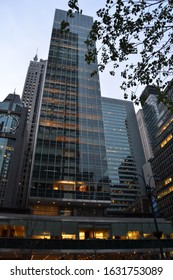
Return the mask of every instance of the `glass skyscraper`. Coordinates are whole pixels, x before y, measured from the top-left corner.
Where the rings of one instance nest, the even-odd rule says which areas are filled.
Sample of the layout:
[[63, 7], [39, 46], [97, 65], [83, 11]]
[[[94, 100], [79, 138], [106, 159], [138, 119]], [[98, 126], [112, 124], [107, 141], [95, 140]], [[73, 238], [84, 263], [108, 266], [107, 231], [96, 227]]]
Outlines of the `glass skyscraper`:
[[[67, 18], [67, 11], [56, 10], [55, 15], [50, 45], [44, 89], [39, 122], [32, 176], [30, 187], [29, 201], [30, 205], [33, 205], [34, 213], [39, 213], [57, 215], [71, 215], [75, 214], [80, 215], [94, 215], [96, 212], [103, 213], [105, 206], [109, 204], [110, 200], [109, 191], [109, 180], [107, 170], [107, 163], [103, 124], [101, 102], [100, 84], [98, 75], [91, 77], [91, 72], [97, 68], [97, 62], [92, 65], [88, 65], [85, 61], [86, 46], [84, 42], [87, 38], [89, 32], [93, 22], [91, 17], [75, 13], [74, 18]], [[66, 33], [61, 33], [61, 23], [64, 19], [70, 22], [70, 32]]]
[[142, 109], [138, 110], [138, 111], [136, 115], [138, 124], [141, 137], [141, 139], [143, 146], [145, 157], [146, 161], [147, 161], [153, 157], [153, 153], [150, 142], [147, 128], [146, 123], [144, 118], [144, 114]]
[[[11, 105], [4, 103], [0, 105], [0, 166], [3, 176], [7, 175], [9, 161], [15, 154], [17, 159], [25, 154], [24, 162], [15, 161], [10, 167], [11, 172], [7, 176], [9, 180], [4, 199], [8, 199], [8, 206], [0, 207], [0, 259], [64, 260], [137, 259], [158, 259], [160, 244], [164, 249], [165, 256], [171, 257], [173, 231], [171, 222], [158, 218], [158, 225], [163, 234], [159, 243], [154, 239], [153, 232], [155, 228], [153, 218], [142, 213], [120, 213], [115, 211], [128, 210], [128, 205], [134, 201], [138, 194], [142, 194], [143, 190], [142, 183], [133, 180], [136, 173], [140, 174], [144, 158], [132, 102], [120, 101], [113, 99], [103, 99], [105, 127], [104, 131], [99, 80], [98, 76], [90, 77], [91, 72], [97, 68], [97, 62], [93, 66], [86, 64], [85, 59], [86, 46], [84, 42], [92, 24], [92, 18], [76, 13], [74, 18], [67, 18], [65, 11], [56, 10], [48, 59], [47, 63], [43, 61], [38, 62], [36, 57], [30, 62], [23, 93], [22, 100], [28, 109], [16, 105], [16, 110], [12, 110]], [[31, 166], [30, 187], [28, 191], [28, 203], [27, 208], [13, 208], [15, 199], [21, 200], [25, 197], [24, 190], [27, 184], [32, 153], [34, 157]], [[61, 33], [60, 26], [61, 20], [70, 20], [70, 33]], [[18, 172], [23, 166], [22, 181], [19, 180]], [[16, 97], [10, 95], [7, 99], [18, 103]], [[27, 120], [27, 137], [25, 137], [26, 125]], [[144, 248], [155, 248], [149, 251]], [[26, 143], [25, 151], [22, 145]], [[115, 215], [109, 215], [113, 210]]]
[[108, 165], [109, 176], [111, 181], [111, 201], [112, 203], [108, 210], [112, 213], [119, 211], [128, 211], [130, 205], [131, 205], [141, 196], [145, 194], [145, 188], [143, 183], [140, 179], [140, 177], [137, 181], [135, 177], [137, 174], [142, 175], [142, 166], [145, 162], [144, 154], [140, 137], [139, 130], [135, 113], [133, 102], [109, 98], [103, 97], [102, 102], [104, 121], [105, 136]]
[[23, 107], [19, 95], [14, 94], [10, 94], [5, 98], [3, 102], [0, 102], [0, 206], [7, 207], [19, 207], [19, 202], [22, 198], [20, 195], [20, 186], [21, 188], [20, 175], [22, 164], [24, 151], [24, 147], [26, 138], [26, 125], [27, 109]]
[[[152, 145], [153, 151], [153, 157], [150, 161], [153, 174], [154, 174], [155, 184], [155, 197], [157, 201], [157, 205], [159, 212], [161, 216], [167, 219], [173, 219], [173, 208], [172, 204], [173, 194], [173, 145], [173, 136], [172, 132], [173, 126], [173, 117], [172, 113], [162, 102], [158, 102], [157, 98], [158, 90], [155, 86], [147, 86], [141, 95], [142, 103], [142, 108], [147, 126]], [[164, 92], [165, 96], [173, 99], [173, 87], [171, 81]], [[149, 104], [149, 100], [153, 100], [153, 102]], [[153, 115], [151, 119], [151, 111]], [[150, 114], [150, 118], [148, 117]], [[153, 91], [150, 90], [153, 89]]]
[[157, 97], [157, 96], [159, 93], [159, 88], [155, 86], [147, 85], [149, 86], [146, 86], [142, 93], [140, 97], [143, 113], [143, 114], [147, 129], [149, 138], [149, 140], [152, 150], [153, 150], [156, 144], [157, 140], [156, 133], [158, 128], [158, 124], [162, 114], [162, 108], [161, 104], [158, 104]]

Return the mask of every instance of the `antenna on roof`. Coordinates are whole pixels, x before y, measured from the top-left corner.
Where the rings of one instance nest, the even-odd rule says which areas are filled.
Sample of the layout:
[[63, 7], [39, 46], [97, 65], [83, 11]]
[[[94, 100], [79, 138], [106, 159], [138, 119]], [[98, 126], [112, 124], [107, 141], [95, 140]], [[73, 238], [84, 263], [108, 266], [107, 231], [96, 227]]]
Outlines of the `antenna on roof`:
[[34, 61], [38, 61], [38, 48], [37, 48], [35, 57], [33, 59]]

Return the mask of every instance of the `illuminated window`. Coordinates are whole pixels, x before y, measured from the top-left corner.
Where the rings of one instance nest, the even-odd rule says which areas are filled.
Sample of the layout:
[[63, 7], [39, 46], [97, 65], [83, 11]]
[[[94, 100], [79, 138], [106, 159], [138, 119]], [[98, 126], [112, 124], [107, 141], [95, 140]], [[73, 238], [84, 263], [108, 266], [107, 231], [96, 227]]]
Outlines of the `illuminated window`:
[[48, 232], [44, 232], [40, 235], [33, 235], [32, 238], [35, 239], [50, 239], [51, 237], [50, 233]]
[[167, 178], [164, 182], [165, 185], [170, 184], [168, 183], [172, 182], [172, 178], [170, 177], [171, 178]]
[[109, 237], [109, 231], [106, 229], [96, 229], [90, 228], [92, 229], [81, 229], [79, 233], [79, 238], [80, 240], [89, 239], [97, 238], [98, 239], [108, 239]]
[[62, 239], [76, 239], [76, 235], [74, 234], [70, 234], [62, 233]]
[[0, 237], [24, 237], [25, 235], [25, 228], [24, 226], [10, 225], [12, 226], [8, 225], [3, 224], [5, 225], [0, 225]]
[[170, 186], [168, 189], [162, 192], [158, 195], [158, 199], [159, 199], [165, 196], [171, 192], [173, 191], [173, 186]]
[[163, 126], [160, 132], [160, 134], [164, 133], [162, 132], [165, 131], [168, 126], [173, 122], [173, 119], [171, 119], [168, 123], [164, 125], [164, 128]]
[[88, 191], [87, 190], [87, 187], [84, 185], [82, 185], [79, 187], [79, 191], [84, 192]]
[[54, 183], [53, 189], [56, 190], [61, 190], [70, 191], [74, 191], [76, 188], [76, 183], [73, 181], [58, 181]]
[[169, 134], [166, 139], [163, 140], [160, 146], [161, 146], [162, 149], [172, 138], [173, 137], [172, 134]]
[[128, 234], [128, 239], [140, 239], [140, 235], [141, 236], [139, 231], [129, 231]]

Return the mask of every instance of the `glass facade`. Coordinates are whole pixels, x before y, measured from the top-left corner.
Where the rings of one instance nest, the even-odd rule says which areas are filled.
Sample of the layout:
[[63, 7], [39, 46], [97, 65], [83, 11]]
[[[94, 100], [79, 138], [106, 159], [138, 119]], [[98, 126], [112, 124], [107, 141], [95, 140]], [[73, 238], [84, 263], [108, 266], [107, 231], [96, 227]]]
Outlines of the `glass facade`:
[[164, 108], [162, 103], [158, 104], [157, 97], [157, 96], [159, 92], [157, 87], [153, 86], [147, 86], [142, 93], [140, 97], [141, 101], [143, 114], [147, 129], [149, 138], [149, 141], [151, 145], [152, 150], [154, 149], [157, 142], [157, 138], [156, 135], [159, 123], [160, 120], [164, 113], [165, 108]]
[[74, 220], [70, 222], [66, 217], [53, 217], [50, 219], [46, 217], [33, 216], [29, 214], [10, 214], [2, 213], [0, 219], [0, 235], [1, 259], [50, 260], [94, 260], [98, 259], [107, 260], [134, 259], [138, 260], [147, 259], [160, 259], [160, 245], [163, 248], [164, 258], [170, 260], [173, 253], [173, 230], [171, 222], [158, 218], [158, 226], [162, 233], [161, 240], [157, 240], [153, 233], [155, 229], [153, 218], [131, 217], [107, 217], [93, 218], [88, 221], [88, 217], [69, 217]]
[[[51, 221], [48, 217], [39, 217], [39, 221], [37, 216], [31, 216], [27, 214], [18, 216], [19, 215], [14, 214], [13, 217], [3, 213], [3, 218], [0, 217], [0, 238], [5, 237], [27, 238], [34, 239], [46, 239], [61, 240], [65, 239], [86, 240], [97, 239], [112, 240], [116, 239], [121, 240], [153, 239], [153, 233], [155, 229], [154, 222], [152, 218], [145, 218], [141, 219], [140, 217], [136, 218], [127, 217], [114, 219], [113, 217], [108, 217], [100, 219], [94, 219], [88, 223], [87, 217], [77, 217], [74, 221], [70, 223], [65, 217], [52, 217]], [[168, 239], [173, 238], [173, 228], [171, 222], [167, 221], [163, 219], [159, 218], [158, 221], [158, 225], [163, 234], [161, 239]]]
[[6, 189], [9, 178], [10, 166], [13, 164], [11, 163], [14, 156], [14, 151], [16, 143], [16, 136], [21, 116], [23, 106], [22, 105], [19, 97], [14, 94], [9, 94], [6, 99], [2, 102], [0, 104], [0, 206], [3, 206]]
[[[155, 176], [155, 195], [157, 202], [159, 213], [162, 217], [169, 219], [173, 219], [173, 209], [172, 205], [173, 193], [173, 186], [172, 182], [173, 178], [173, 136], [172, 132], [173, 128], [173, 118], [172, 113], [162, 102], [158, 103], [157, 98], [157, 88], [153, 86], [146, 87], [141, 96], [142, 102], [142, 109], [144, 113], [145, 120], [148, 130], [153, 150], [153, 156], [150, 160], [152, 171]], [[173, 93], [173, 88], [171, 82], [165, 90], [164, 94], [172, 99]]]
[[[133, 179], [136, 173], [141, 173], [142, 163], [145, 161], [143, 155], [143, 151], [141, 147], [140, 137], [134, 110], [133, 103], [131, 102], [119, 100], [108, 98], [103, 97], [102, 100], [103, 113], [107, 155], [109, 176], [111, 181], [111, 200], [112, 204], [109, 210], [114, 212], [115, 211], [121, 211], [128, 210], [130, 204], [134, 203], [136, 199], [142, 192], [142, 185], [140, 190], [139, 182]], [[134, 141], [138, 141], [138, 145], [134, 143], [137, 143]], [[142, 161], [137, 157], [141, 156], [141, 160]]]
[[[173, 127], [173, 117], [171, 112], [164, 108], [164, 113], [161, 117], [157, 125], [158, 128], [156, 132], [156, 138], [157, 140], [154, 149], [154, 156], [151, 161], [152, 168], [153, 172], [160, 179], [155, 181], [156, 187], [156, 194], [159, 211], [160, 215], [166, 218], [171, 219], [173, 218], [173, 208], [172, 204], [173, 194], [173, 183], [172, 185], [173, 177], [173, 133], [172, 135]], [[165, 92], [166, 97], [173, 93], [173, 89], [171, 88]]]
[[[51, 40], [42, 102], [37, 139], [31, 186], [30, 199], [33, 197], [48, 197], [62, 200], [71, 199], [77, 201], [82, 199], [93, 200], [109, 200], [109, 187], [107, 173], [107, 165], [105, 144], [102, 115], [100, 87], [98, 75], [91, 77], [91, 73], [97, 66], [97, 62], [92, 66], [87, 64], [85, 60], [86, 46], [84, 42], [87, 36], [93, 22], [92, 18], [76, 13], [74, 18], [67, 18], [66, 12], [61, 10], [56, 10], [55, 15]], [[65, 34], [60, 31], [60, 24], [62, 20], [66, 20], [70, 21], [70, 32]]]

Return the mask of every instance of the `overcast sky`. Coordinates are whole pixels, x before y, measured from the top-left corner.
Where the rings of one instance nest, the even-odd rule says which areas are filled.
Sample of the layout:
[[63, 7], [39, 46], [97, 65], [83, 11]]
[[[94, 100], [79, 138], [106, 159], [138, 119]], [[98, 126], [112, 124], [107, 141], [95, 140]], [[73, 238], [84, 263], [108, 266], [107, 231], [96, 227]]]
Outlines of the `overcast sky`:
[[[16, 93], [21, 96], [29, 63], [33, 58], [38, 50], [38, 58], [47, 59], [55, 10], [56, 8], [66, 10], [68, 9], [68, 0], [0, 0], [0, 53], [1, 57], [0, 62], [0, 102], [10, 93], [14, 92], [16, 88]], [[117, 69], [117, 74], [113, 77], [108, 74], [108, 71], [103, 74], [100, 74], [101, 90], [102, 96], [112, 97], [114, 98], [123, 99], [123, 93], [120, 88], [121, 78]], [[94, 1], [92, 0], [80, 0], [79, 2], [84, 14], [91, 16], [96, 17], [95, 13], [105, 2], [105, 0]]]

